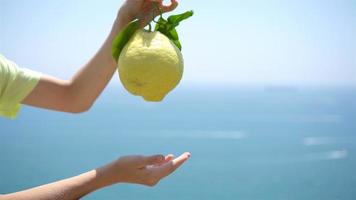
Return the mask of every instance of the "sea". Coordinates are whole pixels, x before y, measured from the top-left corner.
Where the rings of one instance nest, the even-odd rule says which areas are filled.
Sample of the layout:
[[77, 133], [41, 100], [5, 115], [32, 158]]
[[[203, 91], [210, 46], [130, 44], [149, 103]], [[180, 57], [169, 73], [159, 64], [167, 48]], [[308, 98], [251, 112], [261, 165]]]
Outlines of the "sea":
[[23, 106], [16, 120], [0, 118], [0, 193], [11, 193], [77, 175], [103, 165], [124, 155], [179, 154], [188, 151], [192, 154], [191, 159], [170, 176], [164, 179], [155, 187], [127, 184], [118, 184], [95, 192], [83, 198], [87, 200], [107, 200], [116, 199], [135, 200], [139, 199], [152, 200], [168, 199], [173, 200], [235, 200], [356, 200], [356, 87], [302, 87], [280, 86], [256, 87], [192, 87], [178, 87], [159, 103], [148, 103], [141, 98], [130, 94], [121, 88], [108, 87], [88, 112], [80, 114], [69, 114]]

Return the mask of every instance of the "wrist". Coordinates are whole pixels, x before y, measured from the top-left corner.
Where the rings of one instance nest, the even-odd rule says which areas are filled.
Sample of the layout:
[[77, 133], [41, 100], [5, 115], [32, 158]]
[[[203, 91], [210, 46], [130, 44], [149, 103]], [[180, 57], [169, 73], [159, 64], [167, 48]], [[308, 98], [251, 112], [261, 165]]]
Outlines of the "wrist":
[[117, 16], [116, 21], [122, 23], [128, 23], [134, 20], [135, 18], [135, 16], [133, 16], [124, 9], [121, 8], [118, 12]]
[[104, 187], [115, 184], [120, 183], [120, 180], [119, 175], [114, 163], [110, 163], [108, 164], [103, 166], [97, 169], [96, 170], [98, 175], [97, 177], [97, 181], [100, 183], [101, 187]]
[[113, 27], [111, 33], [113, 36], [114, 37], [121, 31], [122, 31], [123, 28], [132, 21], [128, 16], [122, 15], [118, 15], [114, 22]]

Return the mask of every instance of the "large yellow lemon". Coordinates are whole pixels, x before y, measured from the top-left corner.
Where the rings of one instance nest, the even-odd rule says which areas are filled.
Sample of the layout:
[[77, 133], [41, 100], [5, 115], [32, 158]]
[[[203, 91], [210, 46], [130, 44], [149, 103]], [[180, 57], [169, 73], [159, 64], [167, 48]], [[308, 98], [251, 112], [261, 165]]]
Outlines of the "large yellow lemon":
[[147, 101], [160, 101], [173, 89], [178, 85], [182, 77], [184, 64], [182, 55], [179, 49], [164, 35], [159, 32], [150, 32], [140, 29], [132, 36], [130, 40], [123, 49], [120, 55], [118, 63], [118, 68], [120, 79], [125, 88], [132, 94], [142, 96]]

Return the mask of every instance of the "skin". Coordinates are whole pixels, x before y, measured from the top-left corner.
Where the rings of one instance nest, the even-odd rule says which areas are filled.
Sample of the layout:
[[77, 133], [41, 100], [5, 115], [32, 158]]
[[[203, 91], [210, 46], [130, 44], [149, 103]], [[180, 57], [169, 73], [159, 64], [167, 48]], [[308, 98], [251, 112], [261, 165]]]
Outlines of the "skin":
[[126, 0], [122, 7], [120, 9], [111, 31], [104, 43], [95, 55], [69, 80], [64, 80], [48, 75], [43, 75], [35, 89], [21, 102], [24, 104], [47, 109], [73, 113], [81, 113], [89, 110], [97, 98], [109, 82], [117, 68], [117, 64], [111, 54], [111, 47], [114, 37], [130, 22], [135, 19], [140, 19], [141, 26], [143, 27], [152, 20], [152, 13], [156, 17], [159, 13], [155, 4], [156, 3], [164, 13], [174, 10], [178, 4], [175, 0], [171, 0], [171, 4], [167, 6], [162, 4], [162, 0]]
[[[111, 31], [104, 43], [95, 55], [69, 80], [64, 80], [43, 74], [38, 84], [30, 94], [21, 103], [37, 107], [54, 110], [73, 113], [80, 113], [88, 110], [92, 105], [108, 83], [116, 70], [117, 65], [111, 54], [111, 45], [114, 38], [128, 23], [135, 19], [140, 19], [141, 28], [151, 21], [153, 16], [157, 16], [159, 12], [156, 5], [164, 12], [168, 12], [174, 10], [178, 4], [175, 0], [171, 0], [171, 4], [167, 6], [162, 4], [162, 0], [126, 0], [120, 9]], [[148, 186], [154, 186], [163, 178], [172, 173], [190, 157], [190, 153], [186, 152], [174, 159], [173, 155], [133, 156], [128, 156], [122, 157], [104, 166], [82, 174], [73, 177], [12, 194], [0, 195], [0, 200], [20, 200], [24, 199], [29, 200], [65, 200], [78, 199], [91, 192], [107, 186], [119, 183], [127, 183], [140, 184]]]
[[145, 156], [128, 156], [122, 157], [115, 161], [97, 169], [81, 174], [77, 176], [62, 180], [52, 183], [27, 190], [1, 196], [0, 195], [0, 200], [67, 200], [78, 199], [94, 191], [104, 187], [118, 183], [129, 183], [145, 185], [150, 187], [154, 186], [163, 178], [171, 174], [190, 157], [190, 153], [185, 153], [174, 159], [173, 155], [169, 155], [165, 156], [161, 155]]

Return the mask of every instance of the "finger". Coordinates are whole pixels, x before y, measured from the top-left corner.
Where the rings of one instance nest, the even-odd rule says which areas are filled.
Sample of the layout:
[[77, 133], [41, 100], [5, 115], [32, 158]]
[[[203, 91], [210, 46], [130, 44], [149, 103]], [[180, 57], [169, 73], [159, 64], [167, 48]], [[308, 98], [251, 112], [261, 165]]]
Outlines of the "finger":
[[162, 155], [151, 155], [153, 156], [148, 156], [143, 158], [142, 162], [142, 166], [153, 165], [163, 162], [165, 159], [166, 158]]
[[173, 160], [174, 156], [173, 154], [168, 154], [170, 155], [165, 156], [165, 158], [162, 162], [155, 165], [154, 167], [158, 167]]
[[172, 160], [174, 168], [175, 169], [176, 169], [180, 166], [187, 160], [188, 160], [191, 155], [189, 152], [186, 152], [184, 153], [178, 157], [173, 160]]
[[140, 27], [143, 28], [151, 21], [162, 12], [162, 13], [167, 12], [173, 11], [178, 5], [178, 2], [175, 0], [171, 0], [171, 4], [169, 5], [165, 5], [163, 4], [163, 0], [146, 0], [143, 5], [143, 13], [139, 18]]
[[173, 154], [167, 154], [169, 155], [165, 156], [165, 162], [169, 162], [169, 161], [173, 160], [174, 156]]
[[155, 16], [158, 16], [155, 14], [155, 10], [157, 10], [155, 4], [160, 5], [162, 2], [162, 0], [145, 0], [143, 4], [142, 11], [141, 15], [137, 18], [139, 18], [140, 28], [144, 28], [150, 21], [152, 21]]
[[186, 161], [188, 160], [191, 154], [189, 152], [185, 152], [187, 153], [184, 153], [178, 157], [164, 164], [159, 167], [160, 168], [159, 170], [161, 174], [162, 178], [163, 177], [167, 176], [172, 173], [178, 168]]
[[165, 4], [164, 6], [162, 2], [160, 2], [160, 10], [161, 8], [163, 12], [169, 12], [173, 10], [178, 6], [178, 2], [175, 0], [171, 0], [171, 4], [167, 6]]
[[165, 156], [163, 160], [160, 162], [154, 165], [156, 166], [160, 166], [166, 163], [171, 161], [171, 159], [172, 161], [174, 157], [173, 154], [168, 154], [170, 155]]
[[149, 21], [147, 17], [147, 16], [143, 17], [142, 17], [139, 22], [140, 26], [140, 28], [144, 28], [148, 23]]

